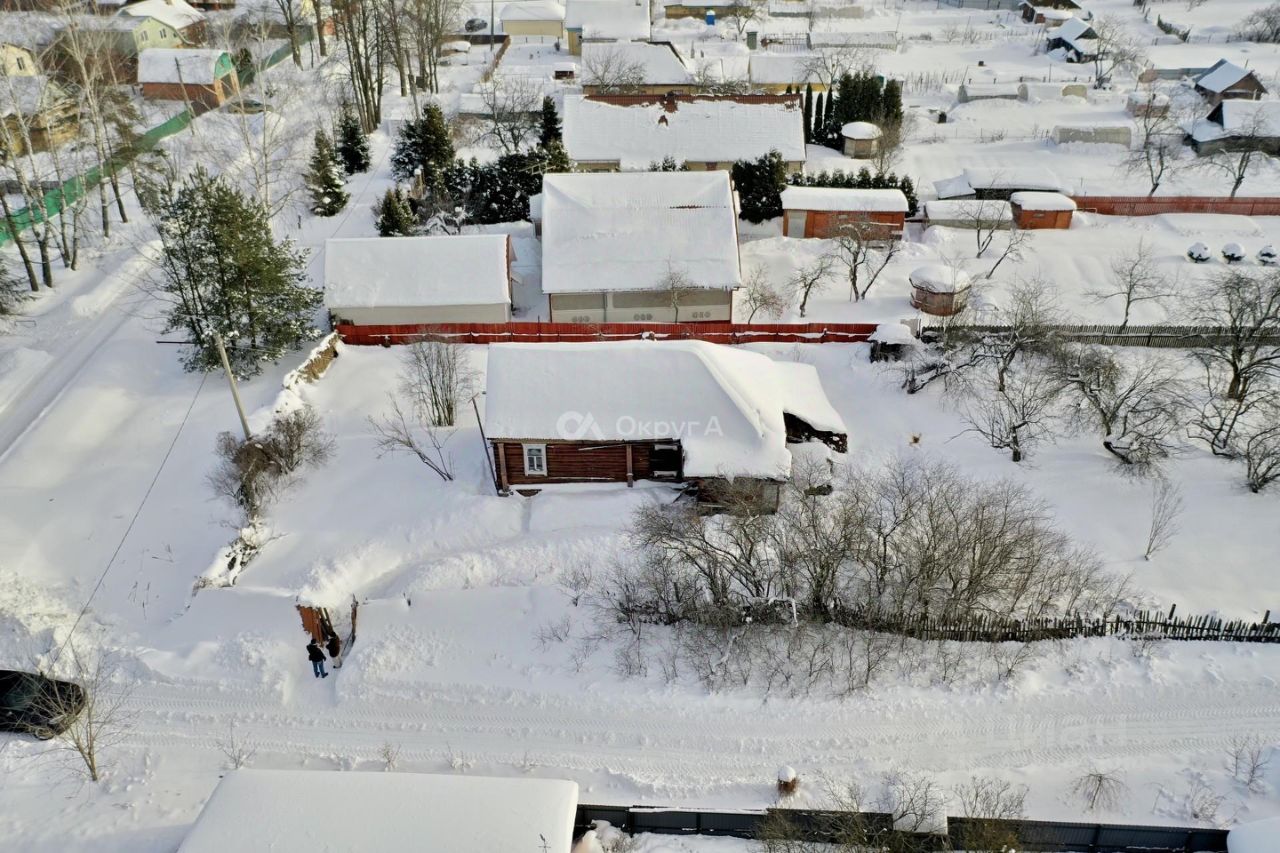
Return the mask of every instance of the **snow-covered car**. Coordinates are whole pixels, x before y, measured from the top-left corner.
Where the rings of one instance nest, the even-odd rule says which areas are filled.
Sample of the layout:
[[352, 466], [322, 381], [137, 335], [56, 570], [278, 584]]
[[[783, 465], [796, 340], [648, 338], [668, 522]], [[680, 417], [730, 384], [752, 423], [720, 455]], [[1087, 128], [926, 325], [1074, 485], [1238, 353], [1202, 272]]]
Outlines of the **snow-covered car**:
[[227, 101], [224, 106], [225, 111], [247, 114], [259, 114], [273, 109], [269, 104], [255, 98], [242, 95]]
[[52, 679], [34, 673], [0, 670], [0, 730], [32, 735], [43, 740], [51, 738], [64, 731], [84, 708], [85, 696], [82, 688], [74, 683]]
[[478, 32], [487, 28], [488, 24], [487, 20], [482, 18], [470, 18], [465, 22], [464, 27], [465, 32], [470, 33]]

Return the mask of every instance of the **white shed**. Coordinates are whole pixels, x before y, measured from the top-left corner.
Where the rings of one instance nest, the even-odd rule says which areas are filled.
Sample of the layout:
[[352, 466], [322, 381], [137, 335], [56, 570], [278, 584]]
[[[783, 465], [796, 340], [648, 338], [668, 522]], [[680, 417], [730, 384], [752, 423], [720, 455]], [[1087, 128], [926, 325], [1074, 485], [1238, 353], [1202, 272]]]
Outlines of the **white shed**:
[[226, 853], [230, 851], [271, 851], [275, 853], [359, 853], [372, 850], [501, 851], [525, 850], [570, 853], [578, 796], [577, 783], [561, 780], [405, 773], [264, 770], [239, 769], [224, 775], [184, 840], [177, 853]]
[[509, 235], [485, 235], [332, 239], [325, 242], [325, 306], [336, 321], [357, 325], [399, 325], [433, 323], [503, 323], [511, 318], [511, 249]]

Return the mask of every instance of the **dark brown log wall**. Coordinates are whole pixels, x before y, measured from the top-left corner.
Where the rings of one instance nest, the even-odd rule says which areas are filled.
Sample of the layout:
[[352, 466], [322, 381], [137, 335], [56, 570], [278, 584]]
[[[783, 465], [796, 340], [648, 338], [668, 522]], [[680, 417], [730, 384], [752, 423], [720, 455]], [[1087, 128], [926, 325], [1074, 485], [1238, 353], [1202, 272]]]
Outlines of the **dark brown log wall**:
[[[505, 459], [507, 482], [512, 485], [532, 485], [553, 483], [606, 481], [623, 482], [627, 481], [627, 442], [527, 442], [533, 444], [547, 444], [547, 475], [525, 475], [523, 445], [519, 442], [494, 442], [494, 462], [497, 470], [501, 473], [503, 460], [498, 454], [498, 446], [502, 448]], [[651, 442], [630, 444], [634, 479], [649, 479], [652, 475], [650, 460]]]

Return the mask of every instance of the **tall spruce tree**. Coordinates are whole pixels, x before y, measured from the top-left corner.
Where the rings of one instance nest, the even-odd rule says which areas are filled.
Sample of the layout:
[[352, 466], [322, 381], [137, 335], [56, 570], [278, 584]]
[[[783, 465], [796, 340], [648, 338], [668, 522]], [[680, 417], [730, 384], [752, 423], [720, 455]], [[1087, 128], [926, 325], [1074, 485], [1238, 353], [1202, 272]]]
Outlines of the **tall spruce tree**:
[[833, 91], [828, 93], [823, 119], [821, 140], [822, 144], [832, 147], [839, 147], [840, 136], [839, 127], [834, 126], [835, 95]]
[[168, 303], [165, 332], [184, 330], [192, 344], [183, 354], [184, 367], [190, 371], [206, 371], [221, 366], [212, 332], [217, 331], [224, 340], [233, 372], [242, 379], [259, 374], [264, 362], [277, 361], [284, 353], [319, 335], [312, 320], [323, 299], [321, 292], [304, 285], [306, 255], [289, 240], [275, 241], [271, 233], [267, 208], [224, 181], [198, 166], [158, 208], [158, 230], [162, 243], [157, 291]]
[[785, 189], [787, 181], [785, 163], [777, 150], [773, 150], [755, 161], [740, 160], [733, 164], [731, 171], [732, 178], [740, 200], [741, 218], [757, 223], [782, 215], [781, 192]]
[[895, 126], [901, 123], [903, 118], [902, 89], [901, 81], [890, 79], [885, 84], [883, 89], [881, 114], [883, 123], [887, 126]]
[[370, 168], [371, 160], [368, 140], [349, 102], [344, 100], [341, 107], [336, 132], [336, 147], [347, 175], [364, 172]]
[[412, 236], [415, 228], [415, 218], [404, 191], [398, 186], [387, 190], [383, 196], [373, 207], [376, 227], [381, 237]]
[[392, 157], [392, 173], [398, 180], [407, 181], [420, 173], [424, 182], [429, 183], [435, 175], [449, 167], [455, 156], [448, 125], [440, 108], [434, 104], [427, 104], [420, 118], [404, 123], [394, 147]]
[[816, 96], [813, 112], [811, 128], [810, 129], [810, 141], [814, 144], [821, 145], [825, 145], [825, 98], [824, 93], [819, 92]]
[[549, 96], [543, 96], [541, 114], [540, 145], [545, 148], [553, 142], [562, 141], [562, 126], [553, 99]]
[[805, 89], [803, 99], [803, 111], [804, 133], [806, 143], [813, 143], [813, 138], [812, 124], [813, 122], [813, 106], [814, 94], [812, 84], [808, 82]]
[[325, 217], [334, 216], [346, 206], [349, 196], [344, 187], [343, 168], [331, 141], [324, 131], [318, 129], [315, 134], [312, 154], [308, 169], [304, 177], [304, 183], [311, 200], [311, 209], [315, 215]]

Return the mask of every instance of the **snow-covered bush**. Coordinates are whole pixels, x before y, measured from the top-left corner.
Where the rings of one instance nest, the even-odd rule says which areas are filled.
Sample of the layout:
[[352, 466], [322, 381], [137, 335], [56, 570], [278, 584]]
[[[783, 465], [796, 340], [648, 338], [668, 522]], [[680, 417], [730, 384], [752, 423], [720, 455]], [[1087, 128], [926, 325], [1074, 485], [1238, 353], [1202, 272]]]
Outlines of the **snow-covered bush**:
[[1187, 257], [1195, 263], [1203, 263], [1208, 262], [1211, 258], [1211, 252], [1208, 246], [1201, 242], [1197, 242], [1190, 247], [1187, 252]]
[[1222, 256], [1227, 263], [1237, 263], [1243, 261], [1246, 256], [1245, 250], [1240, 244], [1232, 242], [1223, 246], [1222, 251]]
[[1263, 265], [1268, 266], [1276, 265], [1280, 260], [1280, 256], [1272, 245], [1268, 244], [1260, 249], [1256, 257], [1258, 262]]

